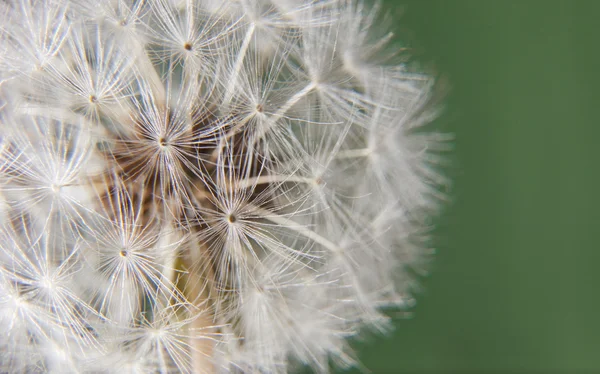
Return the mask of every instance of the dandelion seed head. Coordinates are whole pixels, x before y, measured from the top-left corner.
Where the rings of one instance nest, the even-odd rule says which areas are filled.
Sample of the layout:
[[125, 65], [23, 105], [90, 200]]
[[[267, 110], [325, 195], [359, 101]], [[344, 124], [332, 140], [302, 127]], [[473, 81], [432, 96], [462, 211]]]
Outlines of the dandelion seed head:
[[327, 373], [330, 361], [344, 369], [357, 364], [347, 341], [365, 329], [387, 332], [390, 323], [381, 308], [411, 306], [411, 294], [431, 255], [427, 242], [430, 216], [436, 213], [445, 195], [439, 189], [449, 183], [441, 171], [451, 137], [425, 129], [440, 111], [433, 103], [435, 79], [409, 66], [406, 49], [396, 47], [381, 6], [357, 0], [106, 0], [9, 0], [0, 3], [0, 329], [9, 333], [0, 338], [0, 372], [122, 372], [140, 373], [289, 372], [299, 363]]

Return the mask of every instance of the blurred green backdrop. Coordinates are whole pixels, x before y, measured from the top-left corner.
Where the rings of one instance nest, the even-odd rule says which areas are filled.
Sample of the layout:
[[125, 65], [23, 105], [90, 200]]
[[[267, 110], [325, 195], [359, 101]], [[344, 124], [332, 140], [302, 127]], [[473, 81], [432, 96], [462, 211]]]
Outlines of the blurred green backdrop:
[[599, 269], [600, 183], [600, 103], [600, 1], [514, 0], [433, 0], [389, 1], [385, 6], [404, 10], [397, 25], [404, 35], [414, 35], [424, 60], [434, 61], [437, 69], [445, 74], [452, 85], [443, 127], [456, 134], [455, 159], [451, 172], [455, 180], [453, 191], [454, 201], [443, 216], [434, 235], [439, 254], [429, 277], [423, 281], [423, 291], [417, 295], [418, 304], [411, 319], [395, 319], [396, 330], [390, 337], [373, 339], [367, 344], [357, 344], [364, 366], [375, 373], [600, 373]]

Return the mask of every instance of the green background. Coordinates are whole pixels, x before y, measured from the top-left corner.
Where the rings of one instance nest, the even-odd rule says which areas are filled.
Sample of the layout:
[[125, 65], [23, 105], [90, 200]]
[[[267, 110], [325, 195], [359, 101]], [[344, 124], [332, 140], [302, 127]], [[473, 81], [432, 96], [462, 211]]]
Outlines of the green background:
[[429, 277], [425, 278], [411, 319], [395, 319], [396, 331], [387, 338], [373, 338], [368, 344], [357, 344], [363, 366], [376, 373], [600, 373], [599, 269], [600, 183], [600, 120], [600, 1], [419, 0], [411, 1], [387, 1], [384, 6], [404, 10], [397, 23], [401, 35], [415, 36], [418, 58], [434, 62], [452, 85], [442, 126], [456, 135], [453, 164], [449, 171], [455, 181], [452, 192], [453, 201], [439, 221], [439, 228], [434, 234], [438, 255]]

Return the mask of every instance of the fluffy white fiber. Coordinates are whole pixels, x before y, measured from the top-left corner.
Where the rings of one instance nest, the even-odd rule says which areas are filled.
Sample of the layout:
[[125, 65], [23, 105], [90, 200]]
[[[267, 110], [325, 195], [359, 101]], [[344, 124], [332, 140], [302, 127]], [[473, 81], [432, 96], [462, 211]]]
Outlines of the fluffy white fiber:
[[438, 207], [438, 186], [447, 182], [436, 170], [448, 137], [422, 129], [436, 115], [429, 105], [435, 81], [408, 68], [393, 44], [378, 9], [355, 0], [7, 0], [0, 3], [0, 372], [162, 373], [287, 372], [304, 363], [319, 372], [328, 372], [331, 362], [344, 368], [356, 364], [346, 340], [367, 328], [386, 331], [388, 322], [380, 308], [409, 306], [416, 273], [423, 267], [430, 251], [426, 249], [427, 219]]

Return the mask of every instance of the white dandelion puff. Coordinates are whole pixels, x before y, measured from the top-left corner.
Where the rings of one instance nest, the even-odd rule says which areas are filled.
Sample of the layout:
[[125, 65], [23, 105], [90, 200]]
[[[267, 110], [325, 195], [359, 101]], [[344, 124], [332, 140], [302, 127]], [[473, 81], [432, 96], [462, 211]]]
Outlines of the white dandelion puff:
[[450, 183], [442, 172], [451, 137], [426, 127], [438, 114], [435, 79], [410, 65], [405, 48], [397, 47], [380, 3], [372, 6], [360, 0], [107, 0], [9, 0], [0, 3], [0, 331], [0, 372], [163, 373], [286, 373], [303, 364], [318, 372], [329, 372], [331, 363], [344, 369], [358, 364], [348, 341], [366, 329], [385, 332], [391, 325], [382, 308], [405, 308], [413, 304], [412, 294], [433, 252], [427, 245], [430, 219], [445, 198], [441, 188]]

